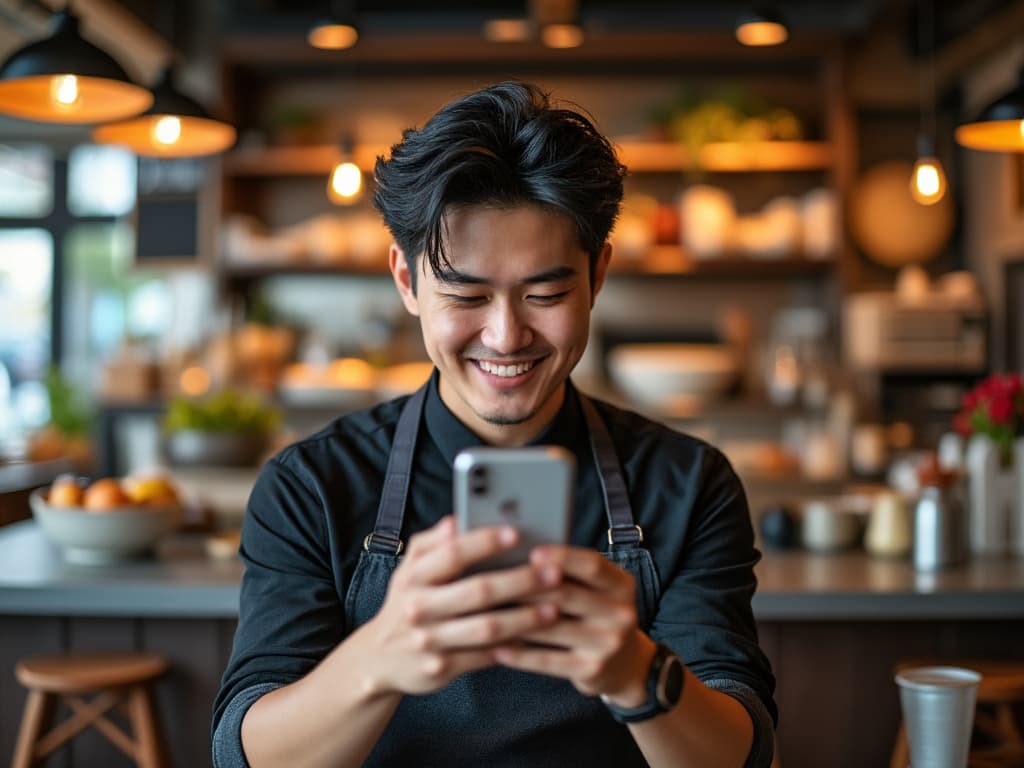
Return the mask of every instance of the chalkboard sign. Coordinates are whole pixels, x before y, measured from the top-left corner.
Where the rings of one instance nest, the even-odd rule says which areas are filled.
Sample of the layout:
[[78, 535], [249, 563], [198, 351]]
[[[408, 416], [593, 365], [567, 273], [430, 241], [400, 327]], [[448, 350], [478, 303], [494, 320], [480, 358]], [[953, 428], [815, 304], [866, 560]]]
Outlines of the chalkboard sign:
[[138, 196], [135, 214], [136, 248], [136, 261], [140, 264], [153, 264], [194, 263], [200, 259], [209, 229], [211, 175], [208, 161], [199, 159], [165, 159], [139, 158]]

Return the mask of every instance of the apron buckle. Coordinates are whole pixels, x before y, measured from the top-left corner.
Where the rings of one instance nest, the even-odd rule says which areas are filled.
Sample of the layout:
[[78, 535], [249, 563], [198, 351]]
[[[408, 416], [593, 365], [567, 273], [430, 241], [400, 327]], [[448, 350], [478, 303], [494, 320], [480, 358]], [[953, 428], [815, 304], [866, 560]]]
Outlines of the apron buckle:
[[[364, 538], [363, 546], [364, 550], [369, 551], [374, 535], [373, 531]], [[404, 542], [400, 539], [398, 539], [395, 548], [394, 556], [397, 556], [401, 554], [404, 548]]]
[[[607, 535], [609, 546], [614, 546], [615, 544], [614, 535], [617, 530], [621, 532], [629, 529], [622, 529], [608, 528]], [[635, 530], [638, 537], [638, 542], [641, 543], [644, 541], [644, 536], [642, 528], [638, 525], [634, 524], [631, 528]]]

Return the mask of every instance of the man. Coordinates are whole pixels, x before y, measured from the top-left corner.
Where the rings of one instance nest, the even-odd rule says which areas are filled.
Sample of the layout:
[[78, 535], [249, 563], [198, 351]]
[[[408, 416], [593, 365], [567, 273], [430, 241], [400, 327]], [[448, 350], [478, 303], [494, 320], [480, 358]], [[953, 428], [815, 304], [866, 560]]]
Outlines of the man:
[[[553, 106], [537, 87], [507, 82], [472, 94], [444, 107], [421, 130], [412, 130], [377, 164], [375, 202], [394, 237], [388, 261], [404, 305], [419, 321], [435, 375], [417, 394], [342, 418], [281, 453], [265, 467], [250, 499], [240, 548], [246, 567], [235, 646], [214, 711], [214, 761], [217, 766], [570, 766], [767, 766], [773, 753], [774, 679], [758, 645], [750, 606], [757, 555], [742, 486], [721, 454], [706, 444], [577, 393], [568, 378], [587, 344], [590, 310], [606, 276], [611, 250], [607, 240], [621, 201], [624, 171], [608, 142], [582, 114]], [[483, 443], [501, 446], [558, 443], [574, 453], [578, 467], [571, 546], [540, 546], [523, 567], [465, 575], [467, 568], [514, 546], [518, 532], [500, 527], [457, 533], [451, 520], [452, 462], [458, 450]]]

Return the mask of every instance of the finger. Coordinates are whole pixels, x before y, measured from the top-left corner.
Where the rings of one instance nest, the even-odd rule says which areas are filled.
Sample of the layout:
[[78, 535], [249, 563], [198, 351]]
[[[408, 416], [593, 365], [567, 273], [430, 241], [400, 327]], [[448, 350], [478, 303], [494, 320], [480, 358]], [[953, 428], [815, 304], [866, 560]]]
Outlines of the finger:
[[428, 655], [422, 660], [420, 672], [430, 682], [429, 687], [433, 689], [445, 684], [462, 674], [494, 666], [495, 660], [492, 651], [475, 649], [467, 651], [456, 651], [448, 653], [433, 653]]
[[534, 643], [585, 653], [605, 653], [614, 650], [622, 641], [623, 632], [604, 627], [597, 627], [578, 620], [562, 618], [556, 622], [523, 635], [522, 639]]
[[525, 671], [548, 675], [566, 679], [574, 679], [579, 673], [580, 657], [572, 651], [556, 648], [538, 648], [519, 644], [521, 645], [503, 645], [494, 649], [494, 658], [504, 666]]
[[519, 539], [519, 531], [509, 526], [499, 526], [475, 529], [438, 542], [431, 549], [425, 551], [409, 564], [407, 575], [417, 583], [438, 584], [447, 582], [462, 574], [468, 567], [484, 561], [514, 547]]
[[549, 602], [557, 606], [563, 616], [581, 620], [595, 627], [622, 628], [636, 625], [637, 621], [636, 609], [630, 594], [629, 602], [617, 599], [605, 592], [601, 592], [586, 586], [569, 582], [563, 582], [557, 586], [523, 598], [524, 602], [532, 603]]
[[411, 558], [419, 556], [435, 547], [441, 542], [451, 538], [455, 533], [455, 523], [453, 515], [446, 515], [431, 527], [415, 534], [410, 538], [406, 557]]
[[631, 575], [596, 551], [573, 547], [547, 545], [534, 548], [531, 552], [531, 562], [539, 566], [554, 565], [562, 569], [566, 576], [581, 582], [595, 589], [633, 598], [634, 583]]
[[409, 620], [415, 624], [423, 624], [445, 618], [477, 612], [514, 602], [539, 602], [531, 598], [549, 590], [559, 583], [561, 576], [560, 571], [551, 565], [540, 569], [527, 565], [467, 577], [431, 589], [423, 590], [419, 600], [409, 603]]
[[479, 649], [508, 641], [539, 629], [557, 620], [557, 609], [549, 605], [540, 605], [511, 608], [468, 616], [423, 627], [413, 628], [411, 636], [414, 647], [419, 651], [448, 651], [462, 649]]

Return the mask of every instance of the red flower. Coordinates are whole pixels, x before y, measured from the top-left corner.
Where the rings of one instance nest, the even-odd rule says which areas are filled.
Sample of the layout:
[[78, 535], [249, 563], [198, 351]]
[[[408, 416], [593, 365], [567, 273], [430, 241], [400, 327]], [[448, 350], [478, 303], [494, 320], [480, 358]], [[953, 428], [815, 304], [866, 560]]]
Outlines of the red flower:
[[973, 432], [969, 414], [966, 412], [959, 412], [954, 416], [952, 425], [955, 432], [966, 438], [970, 436]]
[[999, 393], [993, 397], [987, 404], [989, 416], [994, 423], [1000, 425], [1005, 425], [1010, 423], [1014, 414], [1014, 404], [1012, 398], [1003, 393]]

